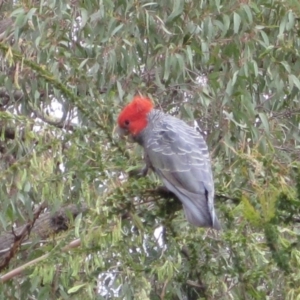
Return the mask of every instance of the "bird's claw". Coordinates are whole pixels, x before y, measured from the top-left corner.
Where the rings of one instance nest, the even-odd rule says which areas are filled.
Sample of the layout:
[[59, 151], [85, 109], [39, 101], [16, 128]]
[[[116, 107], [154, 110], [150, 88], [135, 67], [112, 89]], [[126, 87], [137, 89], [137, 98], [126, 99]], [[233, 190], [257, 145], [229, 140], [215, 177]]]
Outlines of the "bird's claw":
[[148, 171], [148, 166], [144, 166], [146, 167], [135, 169], [134, 169], [128, 172], [129, 177], [145, 177], [147, 175]]

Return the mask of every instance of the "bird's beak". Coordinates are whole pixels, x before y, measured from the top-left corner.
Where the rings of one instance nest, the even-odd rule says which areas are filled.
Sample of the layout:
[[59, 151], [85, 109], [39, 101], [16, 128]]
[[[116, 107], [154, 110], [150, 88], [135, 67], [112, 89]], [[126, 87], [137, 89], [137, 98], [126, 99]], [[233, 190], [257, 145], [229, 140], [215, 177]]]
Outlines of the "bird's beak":
[[134, 137], [130, 134], [128, 130], [120, 127], [120, 126], [117, 125], [114, 129], [113, 132], [113, 137], [114, 135], [118, 135], [118, 137], [122, 139], [126, 139], [126, 141], [130, 143], [134, 143], [135, 142]]
[[113, 135], [117, 135], [120, 137], [118, 138], [124, 139], [129, 133], [127, 129], [121, 128], [121, 127], [117, 125], [114, 129], [113, 131]]

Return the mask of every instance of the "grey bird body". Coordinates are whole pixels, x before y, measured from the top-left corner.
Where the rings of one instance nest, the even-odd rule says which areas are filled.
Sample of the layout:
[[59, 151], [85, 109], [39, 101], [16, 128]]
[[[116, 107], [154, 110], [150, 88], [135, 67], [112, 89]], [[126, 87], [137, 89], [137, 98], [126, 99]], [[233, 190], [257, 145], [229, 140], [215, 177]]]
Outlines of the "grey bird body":
[[144, 148], [146, 161], [162, 180], [168, 190], [175, 194], [182, 203], [187, 220], [193, 225], [201, 227], [212, 227], [216, 229], [220, 229], [220, 225], [214, 210], [214, 186], [209, 154], [206, 143], [201, 134], [181, 120], [157, 110], [153, 109], [147, 116], [148, 122], [147, 127], [138, 134], [134, 139]]

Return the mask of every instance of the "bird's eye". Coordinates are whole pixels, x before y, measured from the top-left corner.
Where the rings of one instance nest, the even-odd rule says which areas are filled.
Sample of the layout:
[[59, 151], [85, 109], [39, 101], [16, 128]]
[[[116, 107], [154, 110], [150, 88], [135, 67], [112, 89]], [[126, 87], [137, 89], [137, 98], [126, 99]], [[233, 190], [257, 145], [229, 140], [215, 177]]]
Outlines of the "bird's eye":
[[124, 123], [127, 127], [130, 123], [130, 121], [129, 120], [125, 120]]

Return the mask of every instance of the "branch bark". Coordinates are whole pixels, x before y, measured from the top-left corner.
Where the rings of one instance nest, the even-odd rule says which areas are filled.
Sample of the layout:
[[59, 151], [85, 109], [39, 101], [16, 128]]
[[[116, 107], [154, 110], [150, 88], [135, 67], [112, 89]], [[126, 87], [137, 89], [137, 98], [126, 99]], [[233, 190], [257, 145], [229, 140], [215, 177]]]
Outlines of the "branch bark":
[[32, 226], [30, 237], [28, 231], [24, 230], [28, 225], [28, 223], [14, 230], [14, 232], [9, 232], [5, 233], [0, 236], [0, 259], [4, 260], [10, 251], [14, 244], [15, 236], [17, 236], [24, 232], [23, 242], [25, 239], [27, 243], [36, 239], [44, 239], [49, 237], [50, 235], [59, 233], [60, 232], [69, 229], [70, 217], [74, 218], [80, 213], [87, 212], [88, 208], [85, 204], [78, 206], [73, 204], [67, 206], [60, 209], [56, 213], [48, 212], [44, 213], [39, 216], [36, 220], [33, 227]]
[[[47, 253], [21, 266], [16, 268], [0, 277], [0, 282], [4, 283], [5, 282], [19, 275], [28, 267], [32, 266], [41, 261], [47, 258], [50, 254], [51, 253]], [[82, 244], [81, 243], [80, 239], [76, 239], [63, 248], [62, 247], [62, 252], [65, 252], [77, 247], [78, 247]]]
[[8, 254], [6, 255], [5, 256], [0, 265], [0, 271], [4, 269], [8, 266], [10, 261], [15, 255], [16, 254], [25, 238], [30, 235], [30, 233], [36, 221], [39, 217], [40, 213], [41, 213], [45, 206], [45, 204], [44, 203], [39, 206], [39, 207], [34, 213], [33, 219], [29, 221], [23, 226], [21, 231], [19, 232], [21, 233], [16, 234], [14, 230], [12, 228], [13, 241], [12, 245], [9, 250]]
[[13, 20], [11, 18], [7, 18], [0, 21], [0, 41], [4, 39], [5, 37], [7, 32], [11, 29], [13, 24]]

